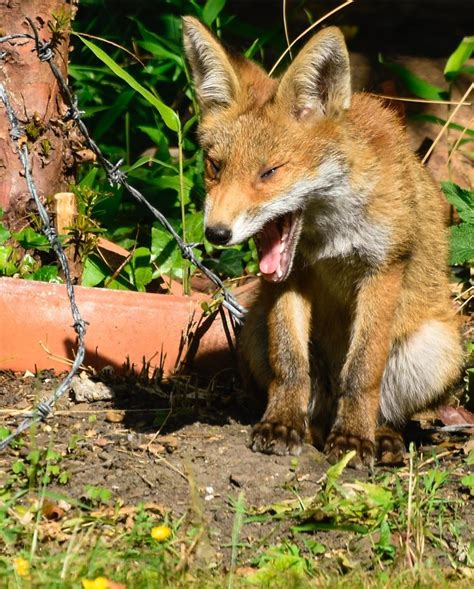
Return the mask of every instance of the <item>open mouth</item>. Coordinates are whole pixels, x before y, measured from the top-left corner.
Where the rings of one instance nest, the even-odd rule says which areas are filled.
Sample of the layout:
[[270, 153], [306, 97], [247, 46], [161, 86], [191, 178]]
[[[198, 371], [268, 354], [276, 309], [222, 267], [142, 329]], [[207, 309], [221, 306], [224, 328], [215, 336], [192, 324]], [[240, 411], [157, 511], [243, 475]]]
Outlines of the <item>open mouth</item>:
[[295, 211], [283, 215], [266, 223], [256, 237], [256, 242], [260, 260], [259, 267], [263, 278], [271, 282], [281, 282], [285, 280], [290, 273], [293, 260], [295, 253], [301, 226], [302, 215], [300, 211]]

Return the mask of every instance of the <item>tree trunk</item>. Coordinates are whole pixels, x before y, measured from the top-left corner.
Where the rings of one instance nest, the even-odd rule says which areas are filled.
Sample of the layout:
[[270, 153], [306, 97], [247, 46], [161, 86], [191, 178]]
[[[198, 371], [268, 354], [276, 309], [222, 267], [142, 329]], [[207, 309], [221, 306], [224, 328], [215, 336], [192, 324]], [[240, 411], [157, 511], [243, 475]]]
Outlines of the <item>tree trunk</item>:
[[[46, 202], [56, 193], [66, 190], [73, 176], [74, 158], [67, 156], [72, 153], [70, 125], [65, 124], [63, 120], [66, 109], [56, 81], [47, 62], [41, 62], [38, 58], [33, 41], [25, 39], [16, 39], [0, 45], [0, 81], [4, 86], [17, 117], [24, 127], [26, 139], [30, 148], [30, 159], [32, 174], [41, 198]], [[0, 36], [21, 33], [33, 33], [25, 17], [30, 17], [38, 30], [41, 40], [53, 40], [55, 55], [54, 60], [63, 75], [67, 76], [69, 36], [70, 23], [76, 12], [78, 0], [0, 0]], [[0, 101], [0, 207], [5, 211], [7, 224], [13, 229], [21, 228], [29, 211], [36, 210], [27, 189], [21, 164], [14, 144], [9, 135], [10, 129], [5, 110]]]

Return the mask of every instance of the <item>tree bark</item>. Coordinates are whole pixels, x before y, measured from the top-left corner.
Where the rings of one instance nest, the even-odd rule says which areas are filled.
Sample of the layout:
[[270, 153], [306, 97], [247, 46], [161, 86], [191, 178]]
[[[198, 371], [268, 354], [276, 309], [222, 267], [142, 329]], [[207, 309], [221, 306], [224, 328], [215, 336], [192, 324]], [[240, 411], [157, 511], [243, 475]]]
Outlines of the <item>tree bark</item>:
[[[55, 193], [67, 190], [74, 173], [74, 158], [69, 156], [73, 139], [70, 126], [64, 123], [64, 115], [67, 110], [55, 79], [47, 62], [40, 62], [33, 41], [25, 39], [16, 39], [0, 45], [0, 81], [4, 86], [17, 117], [24, 127], [26, 140], [30, 149], [30, 161], [32, 174], [41, 198], [47, 202]], [[25, 17], [30, 18], [38, 29], [41, 40], [54, 40], [55, 62], [63, 75], [67, 75], [70, 22], [76, 13], [78, 0], [0, 0], [0, 36], [21, 33], [33, 33]], [[21, 164], [14, 144], [10, 137], [9, 123], [2, 103], [0, 103], [0, 207], [6, 212], [5, 219], [11, 229], [18, 229], [22, 226], [29, 211], [35, 209], [27, 189]], [[53, 34], [54, 28], [60, 33]]]

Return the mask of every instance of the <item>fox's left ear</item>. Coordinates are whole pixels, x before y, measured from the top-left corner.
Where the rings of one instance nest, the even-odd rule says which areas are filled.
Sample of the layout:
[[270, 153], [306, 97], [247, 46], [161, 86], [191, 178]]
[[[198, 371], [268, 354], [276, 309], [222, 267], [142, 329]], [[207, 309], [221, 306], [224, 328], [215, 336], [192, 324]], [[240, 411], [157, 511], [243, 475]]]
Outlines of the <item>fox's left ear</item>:
[[293, 113], [298, 118], [303, 118], [313, 113], [330, 116], [349, 108], [351, 95], [350, 70], [349, 58], [343, 35], [337, 27], [328, 27], [317, 34], [306, 44], [283, 76], [280, 83], [277, 96]]

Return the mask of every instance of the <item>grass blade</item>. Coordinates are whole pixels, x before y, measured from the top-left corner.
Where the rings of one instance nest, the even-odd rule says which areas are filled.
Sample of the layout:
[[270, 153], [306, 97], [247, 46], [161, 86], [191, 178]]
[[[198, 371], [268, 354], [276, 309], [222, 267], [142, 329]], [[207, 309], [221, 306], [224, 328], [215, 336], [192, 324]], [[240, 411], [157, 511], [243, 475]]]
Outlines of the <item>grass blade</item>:
[[448, 59], [444, 71], [445, 80], [451, 81], [459, 74], [462, 67], [471, 56], [474, 50], [474, 35], [469, 37], [464, 37], [460, 44]]
[[448, 93], [443, 89], [433, 85], [420, 78], [402, 65], [395, 63], [386, 61], [384, 57], [379, 53], [379, 62], [384, 65], [394, 73], [404, 84], [408, 91], [415, 95], [428, 100], [448, 100]]
[[113, 73], [124, 81], [132, 88], [145, 98], [152, 106], [156, 108], [166, 126], [173, 131], [177, 132], [180, 127], [180, 121], [176, 112], [161, 101], [127, 72], [104, 51], [94, 43], [78, 34], [81, 40], [94, 54], [100, 60], [111, 69]]

